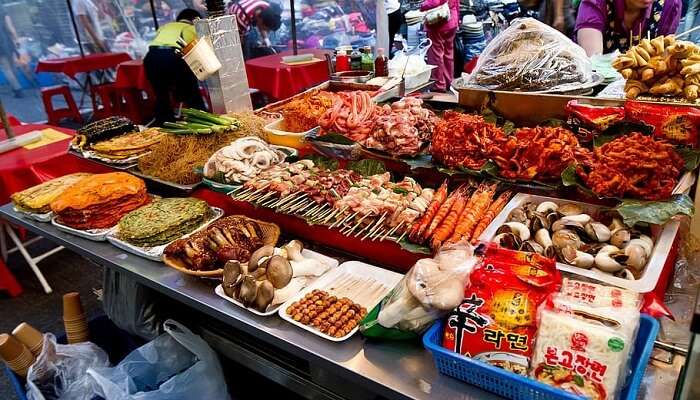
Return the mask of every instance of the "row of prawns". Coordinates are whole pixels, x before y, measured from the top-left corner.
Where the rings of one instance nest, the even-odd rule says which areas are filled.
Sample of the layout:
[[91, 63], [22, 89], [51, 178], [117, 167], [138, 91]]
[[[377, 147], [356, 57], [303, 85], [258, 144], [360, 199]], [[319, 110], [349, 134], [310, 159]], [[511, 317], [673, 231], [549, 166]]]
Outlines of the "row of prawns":
[[495, 217], [504, 207], [512, 195], [511, 191], [505, 191], [496, 197], [497, 184], [482, 184], [475, 188], [465, 185], [460, 186], [448, 195], [447, 181], [445, 181], [437, 191], [423, 216], [411, 227], [408, 237], [410, 241], [421, 244], [428, 243], [432, 249], [437, 249], [444, 243], [455, 243], [461, 240], [467, 240], [475, 243], [486, 228]]

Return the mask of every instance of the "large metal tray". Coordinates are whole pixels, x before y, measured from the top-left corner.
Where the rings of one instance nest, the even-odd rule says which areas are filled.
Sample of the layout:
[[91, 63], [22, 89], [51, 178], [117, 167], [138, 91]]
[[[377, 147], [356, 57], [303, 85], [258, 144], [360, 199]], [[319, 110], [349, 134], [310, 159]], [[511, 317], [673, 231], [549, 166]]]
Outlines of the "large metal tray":
[[[118, 234], [119, 230], [118, 225], [106, 236], [108, 242], [116, 247], [131, 253], [147, 259], [159, 262], [161, 261], [163, 252], [165, 249], [171, 242], [162, 245], [151, 247], [140, 247], [129, 243], [119, 238]], [[207, 226], [212, 222], [224, 215], [224, 211], [217, 207], [211, 207], [214, 214], [213, 217], [195, 229], [193, 233]], [[192, 233], [191, 231], [189, 234], [182, 236], [185, 237]]]
[[89, 154], [93, 152], [85, 152], [79, 151], [72, 147], [72, 145], [69, 145], [68, 153], [74, 156], [87, 160], [112, 168], [120, 170], [126, 170], [137, 165], [137, 161], [140, 156], [124, 160], [115, 161], [92, 155]]
[[15, 206], [13, 206], [13, 210], [19, 214], [33, 220], [40, 222], [50, 222], [55, 214], [51, 211], [43, 214], [34, 213], [19, 209]]
[[143, 173], [139, 170], [137, 166], [133, 166], [127, 170], [127, 172], [147, 180], [153, 181], [165, 186], [171, 187], [188, 193], [192, 192], [192, 191], [203, 182], [201, 180], [193, 184], [185, 185], [163, 180]]
[[94, 241], [105, 241], [107, 237], [115, 228], [115, 227], [101, 229], [81, 230], [77, 229], [64, 225], [57, 221], [57, 216], [54, 216], [51, 220], [52, 225], [53, 225], [58, 229], [65, 232], [69, 233], [82, 238]]

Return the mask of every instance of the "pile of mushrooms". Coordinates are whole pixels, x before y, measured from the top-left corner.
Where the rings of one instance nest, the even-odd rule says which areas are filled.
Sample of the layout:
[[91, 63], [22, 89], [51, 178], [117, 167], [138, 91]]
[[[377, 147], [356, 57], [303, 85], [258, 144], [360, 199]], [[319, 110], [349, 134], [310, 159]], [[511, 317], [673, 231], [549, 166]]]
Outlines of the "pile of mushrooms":
[[527, 202], [516, 208], [511, 212], [507, 220], [497, 231], [492, 241], [506, 248], [537, 253], [552, 258], [556, 257], [560, 262], [587, 269], [595, 268], [625, 279], [639, 279], [655, 245], [649, 236], [627, 226], [618, 218], [612, 218], [611, 223], [607, 225], [592, 218], [579, 204], [571, 203], [557, 204], [548, 200], [538, 204]]
[[279, 248], [272, 246], [263, 246], [253, 253], [248, 263], [241, 263], [235, 260], [228, 261], [224, 267], [222, 287], [226, 295], [239, 301], [246, 307], [251, 307], [259, 311], [264, 312], [286, 301], [305, 287], [314, 279], [327, 271], [329, 266], [318, 260], [302, 256], [303, 245], [300, 241], [294, 240]]

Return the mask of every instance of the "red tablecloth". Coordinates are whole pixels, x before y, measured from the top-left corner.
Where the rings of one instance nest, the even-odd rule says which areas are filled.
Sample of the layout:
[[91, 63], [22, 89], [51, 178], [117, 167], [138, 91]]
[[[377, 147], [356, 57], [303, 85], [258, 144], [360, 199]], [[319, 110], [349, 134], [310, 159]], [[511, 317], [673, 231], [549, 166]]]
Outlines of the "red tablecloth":
[[277, 100], [285, 99], [330, 79], [329, 73], [325, 59], [326, 50], [309, 49], [299, 51], [299, 55], [311, 53], [321, 61], [309, 64], [290, 66], [282, 63], [282, 56], [292, 55], [292, 51], [287, 51], [277, 54], [253, 59], [246, 62], [246, 71], [250, 88], [254, 88]]
[[115, 86], [124, 89], [129, 89], [131, 88], [146, 91], [150, 91], [151, 87], [146, 75], [145, 69], [143, 65], [143, 61], [139, 59], [140, 60], [131, 60], [120, 63], [117, 67]]
[[81, 73], [113, 68], [122, 62], [132, 59], [127, 53], [98, 53], [96, 54], [90, 54], [83, 57], [79, 56], [42, 60], [37, 63], [36, 72], [43, 72], [62, 73], [74, 79], [76, 74]]

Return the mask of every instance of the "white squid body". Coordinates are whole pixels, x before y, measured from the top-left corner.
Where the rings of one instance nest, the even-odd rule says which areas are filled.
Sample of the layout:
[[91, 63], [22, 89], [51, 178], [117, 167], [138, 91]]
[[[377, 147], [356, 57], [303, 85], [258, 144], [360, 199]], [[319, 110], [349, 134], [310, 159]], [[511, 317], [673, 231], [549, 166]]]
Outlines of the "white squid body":
[[245, 137], [236, 140], [229, 145], [219, 150], [213, 154], [205, 164], [203, 172], [205, 177], [212, 178], [218, 173], [222, 173], [225, 177], [227, 182], [245, 182], [253, 178], [263, 171], [274, 165], [281, 163], [286, 158], [284, 154], [276, 150], [258, 137]]

